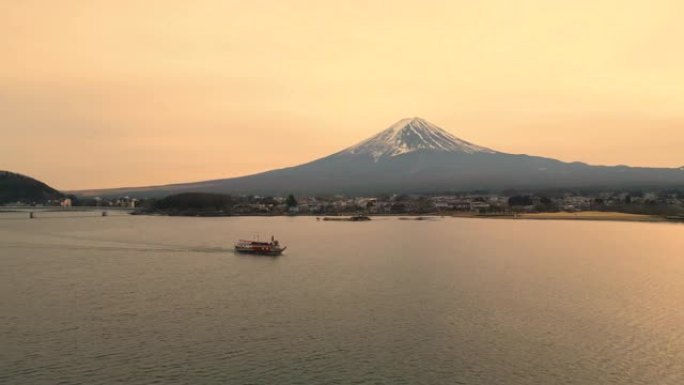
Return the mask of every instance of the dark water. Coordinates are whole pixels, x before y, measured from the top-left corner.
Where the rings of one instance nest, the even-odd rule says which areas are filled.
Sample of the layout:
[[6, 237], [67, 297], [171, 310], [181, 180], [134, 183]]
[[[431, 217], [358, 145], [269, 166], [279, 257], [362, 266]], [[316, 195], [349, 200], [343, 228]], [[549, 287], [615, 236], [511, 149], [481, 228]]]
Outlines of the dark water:
[[[183, 218], [114, 216], [104, 217], [13, 219], [5, 213], [0, 220], [0, 383], [7, 384], [600, 384], [684, 384], [684, 225], [604, 222], [487, 220], [447, 218], [433, 221], [404, 221], [384, 217], [365, 223], [317, 222], [312, 218]], [[286, 255], [277, 258], [234, 255], [230, 248], [234, 239], [274, 233], [288, 248]]]

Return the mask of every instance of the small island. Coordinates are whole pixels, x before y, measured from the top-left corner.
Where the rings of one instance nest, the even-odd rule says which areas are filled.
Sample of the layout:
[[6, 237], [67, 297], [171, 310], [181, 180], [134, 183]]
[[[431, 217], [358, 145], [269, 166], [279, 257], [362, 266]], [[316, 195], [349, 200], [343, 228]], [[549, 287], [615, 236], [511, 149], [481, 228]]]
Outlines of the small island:
[[370, 221], [371, 219], [370, 217], [363, 215], [353, 215], [355, 216], [347, 217], [324, 217], [323, 220], [326, 221], [350, 221], [354, 222], [363, 221]]

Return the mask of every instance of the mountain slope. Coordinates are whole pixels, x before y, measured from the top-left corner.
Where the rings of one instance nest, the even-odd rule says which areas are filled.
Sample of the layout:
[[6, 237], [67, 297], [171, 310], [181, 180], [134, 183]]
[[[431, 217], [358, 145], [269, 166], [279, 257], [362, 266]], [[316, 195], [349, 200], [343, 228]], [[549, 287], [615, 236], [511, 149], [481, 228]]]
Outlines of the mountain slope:
[[60, 198], [64, 196], [63, 194], [44, 183], [30, 177], [15, 173], [0, 170], [0, 204], [19, 202], [28, 203], [37, 202], [43, 202], [47, 200]]
[[519, 189], [603, 188], [608, 189], [635, 187], [684, 187], [684, 171], [680, 169], [592, 166], [580, 162], [568, 163], [548, 158], [503, 153], [462, 140], [442, 129], [420, 118], [402, 120], [370, 138], [332, 155], [301, 165], [242, 177], [193, 183], [133, 189], [92, 191], [87, 194], [131, 194], [139, 196], [152, 196], [183, 192], [207, 192], [271, 194], [304, 193], [309, 194], [332, 193], [367, 194], [421, 192]]

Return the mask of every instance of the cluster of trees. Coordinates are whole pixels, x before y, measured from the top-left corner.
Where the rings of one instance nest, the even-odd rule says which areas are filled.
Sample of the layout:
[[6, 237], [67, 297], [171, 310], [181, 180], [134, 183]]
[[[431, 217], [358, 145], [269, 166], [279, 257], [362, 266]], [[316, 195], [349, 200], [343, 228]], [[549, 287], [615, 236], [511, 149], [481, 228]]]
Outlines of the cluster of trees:
[[233, 199], [230, 195], [209, 193], [183, 193], [165, 197], [163, 199], [146, 202], [143, 209], [147, 211], [154, 211], [161, 212], [168, 215], [204, 215], [208, 216], [221, 215], [230, 215], [232, 207], [234, 203]]
[[532, 196], [526, 195], [515, 195], [508, 198], [508, 202], [509, 206], [530, 206], [534, 204], [534, 200], [533, 200]]
[[[615, 194], [606, 198], [597, 197], [591, 198], [591, 202], [585, 209], [600, 211], [612, 211], [639, 214], [664, 215], [671, 215], [680, 214], [684, 209], [681, 205], [673, 204], [668, 204], [666, 198], [670, 193], [664, 192], [658, 193], [654, 199], [644, 199], [645, 194], [640, 192], [634, 192], [625, 194]], [[545, 196], [523, 195], [513, 195], [508, 198], [508, 205], [512, 208], [518, 207], [533, 206], [536, 211], [543, 212], [551, 212], [560, 210], [561, 207], [560, 198], [556, 198], [552, 199]]]
[[645, 199], [639, 202], [634, 202], [632, 197], [628, 195], [622, 200], [607, 201], [600, 198], [595, 199], [592, 204], [592, 209], [599, 211], [613, 211], [636, 214], [661, 215], [681, 215], [684, 211], [684, 207], [669, 204], [662, 200]]
[[[175, 216], [214, 216], [231, 215], [233, 211], [233, 207], [241, 202], [267, 204], [277, 204], [276, 199], [271, 197], [257, 198], [252, 196], [245, 198], [235, 198], [230, 195], [225, 194], [207, 193], [182, 193], [168, 196], [162, 199], [150, 199], [142, 201], [138, 213], [160, 213]], [[288, 208], [296, 207], [299, 203], [291, 193], [286, 199], [285, 203]]]
[[534, 197], [530, 195], [515, 195], [508, 198], [508, 206], [512, 208], [515, 207], [533, 206], [538, 211], [545, 212], [549, 212], [558, 211], [559, 207], [550, 197], [544, 196]]

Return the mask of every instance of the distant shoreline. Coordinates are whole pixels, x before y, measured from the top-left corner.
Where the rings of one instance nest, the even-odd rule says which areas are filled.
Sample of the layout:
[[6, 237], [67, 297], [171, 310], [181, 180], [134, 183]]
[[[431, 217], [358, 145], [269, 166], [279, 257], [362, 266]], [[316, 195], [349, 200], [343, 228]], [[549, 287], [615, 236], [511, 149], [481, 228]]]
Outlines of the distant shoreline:
[[[467, 212], [435, 213], [374, 214], [361, 215], [365, 218], [395, 218], [401, 220], [428, 220], [444, 218], [498, 219], [503, 220], [572, 220], [595, 221], [644, 222], [675, 223], [684, 223], [684, 216], [672, 216], [645, 214], [637, 214], [617, 212], [589, 211], [582, 211], [578, 212], [557, 212], [523, 213], [482, 214]], [[311, 214], [231, 214], [216, 212], [196, 212], [183, 215], [176, 215], [159, 212], [134, 212], [133, 215], [152, 216], [189, 217], [305, 217], [328, 221], [353, 221], [352, 218], [360, 216], [357, 214], [345, 213], [321, 215]], [[98, 212], [110, 210], [103, 207], [95, 209], [75, 209], [67, 210], [50, 208], [46, 209], [0, 209], [1, 213], [26, 213], [33, 211], [38, 213], [45, 212], [57, 213], [62, 212], [85, 212], [89, 211]]]
[[637, 214], [614, 212], [587, 211], [581, 212], [554, 212], [532, 213], [526, 213], [506, 215], [497, 216], [475, 215], [476, 218], [497, 219], [512, 219], [535, 220], [568, 220], [603, 221], [643, 222], [677, 222], [677, 219], [669, 219], [665, 216], [657, 215]]
[[[416, 213], [394, 214], [367, 214], [368, 217], [395, 217], [400, 220], [414, 220], [444, 218], [502, 219], [507, 220], [573, 220], [598, 221], [644, 222], [684, 223], [684, 217], [670, 218], [663, 215], [638, 214], [615, 212], [591, 211], [582, 211], [578, 212], [553, 212], [529, 213], [484, 214], [460, 212], [452, 213]], [[244, 214], [202, 215], [170, 215], [170, 216], [209, 217], [306, 217], [325, 219], [331, 221], [344, 221], [359, 214], [341, 213], [337, 215], [331, 214], [324, 215], [308, 214]], [[146, 213], [138, 215], [157, 215], [168, 216], [168, 214], [152, 213]]]

